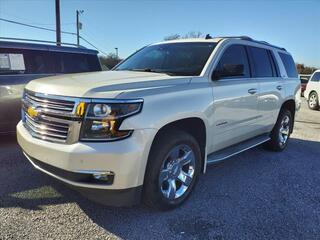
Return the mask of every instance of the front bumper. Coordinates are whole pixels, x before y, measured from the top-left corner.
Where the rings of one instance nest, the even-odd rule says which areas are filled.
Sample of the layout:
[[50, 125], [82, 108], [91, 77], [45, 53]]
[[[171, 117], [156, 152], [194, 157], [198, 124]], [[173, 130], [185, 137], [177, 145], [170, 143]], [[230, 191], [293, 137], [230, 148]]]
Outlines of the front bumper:
[[[21, 122], [17, 126], [17, 136], [18, 142], [30, 162], [38, 169], [45, 173], [70, 185], [86, 191], [83, 192], [92, 192], [93, 189], [98, 190], [127, 190], [135, 188], [139, 188], [143, 185], [144, 175], [150, 148], [154, 137], [156, 133], [156, 129], [151, 129], [135, 130], [131, 137], [120, 141], [110, 142], [78, 142], [70, 145], [66, 144], [53, 143], [34, 138], [30, 135]], [[114, 173], [114, 178], [111, 183], [106, 184], [96, 183], [83, 180], [80, 176], [80, 179], [68, 177], [60, 172], [65, 172], [73, 174], [90, 174], [96, 172], [110, 172]]]

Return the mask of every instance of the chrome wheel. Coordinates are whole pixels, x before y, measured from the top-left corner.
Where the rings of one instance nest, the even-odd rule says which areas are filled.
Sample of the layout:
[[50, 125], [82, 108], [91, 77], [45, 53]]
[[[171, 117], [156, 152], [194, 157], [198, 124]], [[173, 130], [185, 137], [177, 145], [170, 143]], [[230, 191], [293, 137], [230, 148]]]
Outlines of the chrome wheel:
[[314, 94], [312, 94], [309, 99], [309, 104], [310, 108], [313, 108], [317, 106], [317, 96]]
[[285, 145], [289, 137], [290, 131], [290, 117], [286, 115], [285, 115], [281, 122], [279, 131], [279, 135], [280, 145], [283, 146]]
[[167, 199], [172, 200], [176, 199], [180, 197], [187, 191], [190, 186], [194, 176], [195, 170], [195, 155], [192, 149], [186, 144], [182, 144], [173, 148], [168, 154], [164, 161], [160, 170], [159, 179], [159, 183], [162, 195]]

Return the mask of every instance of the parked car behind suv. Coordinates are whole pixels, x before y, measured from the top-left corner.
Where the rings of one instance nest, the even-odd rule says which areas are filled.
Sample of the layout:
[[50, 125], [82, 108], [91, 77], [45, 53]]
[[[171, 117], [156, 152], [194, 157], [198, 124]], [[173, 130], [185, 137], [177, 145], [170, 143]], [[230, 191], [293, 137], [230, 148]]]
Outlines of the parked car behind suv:
[[308, 105], [310, 109], [315, 110], [319, 110], [320, 102], [319, 98], [320, 94], [320, 70], [316, 70], [312, 75], [309, 80], [304, 93], [304, 97], [308, 100]]
[[88, 72], [101, 71], [100, 63], [97, 55], [97, 51], [79, 47], [54, 46], [54, 45], [19, 42], [0, 41], [0, 134], [14, 132], [17, 124], [21, 118], [21, 100], [23, 89], [28, 82], [34, 79], [58, 74]]
[[[283, 48], [278, 47], [246, 37], [223, 37], [221, 38], [167, 41], [150, 45], [137, 52], [115, 67], [112, 71], [86, 74], [75, 74], [36, 80], [29, 83], [26, 87], [23, 99], [23, 118], [17, 127], [18, 141], [29, 161], [39, 170], [74, 187], [90, 198], [105, 204], [120, 205], [127, 205], [140, 202], [141, 197], [148, 206], [161, 209], [168, 209], [176, 207], [183, 203], [193, 190], [200, 174], [205, 172], [207, 164], [213, 164], [248, 149], [263, 143], [276, 152], [285, 149], [294, 125], [295, 112], [300, 108], [300, 82], [292, 56]], [[33, 99], [38, 99], [35, 106]]]
[[299, 76], [301, 83], [301, 97], [305, 96], [304, 95], [304, 92], [306, 88], [308, 82], [311, 76], [312, 75], [306, 74], [300, 74]]

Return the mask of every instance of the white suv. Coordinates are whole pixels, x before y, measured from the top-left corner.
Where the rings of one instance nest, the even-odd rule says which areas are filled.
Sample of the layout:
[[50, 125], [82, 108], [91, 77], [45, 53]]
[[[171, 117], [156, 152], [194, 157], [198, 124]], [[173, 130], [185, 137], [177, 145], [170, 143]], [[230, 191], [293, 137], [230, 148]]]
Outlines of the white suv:
[[169, 41], [150, 45], [141, 49], [115, 67], [113, 71], [56, 76], [32, 81], [26, 87], [23, 99], [23, 119], [17, 126], [18, 141], [28, 159], [37, 169], [74, 187], [91, 199], [107, 204], [120, 206], [138, 203], [142, 199], [147, 205], [160, 209], [174, 208], [184, 202], [193, 189], [200, 174], [206, 172], [206, 166], [217, 162], [260, 144], [265, 143], [272, 150], [281, 151], [286, 147], [290, 135], [293, 129], [296, 110], [300, 108], [300, 81], [291, 55], [284, 49], [246, 37], [223, 37], [202, 39]]
[[308, 105], [310, 109], [315, 110], [319, 110], [320, 102], [319, 98], [320, 94], [320, 70], [316, 70], [312, 75], [309, 80], [304, 93], [304, 97], [308, 100]]

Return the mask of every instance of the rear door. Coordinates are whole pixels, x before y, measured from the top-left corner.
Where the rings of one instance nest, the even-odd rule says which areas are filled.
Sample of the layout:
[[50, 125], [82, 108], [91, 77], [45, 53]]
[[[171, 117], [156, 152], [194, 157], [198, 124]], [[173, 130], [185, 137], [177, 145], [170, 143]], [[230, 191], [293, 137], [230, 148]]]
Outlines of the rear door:
[[259, 92], [257, 96], [259, 117], [257, 121], [260, 126], [259, 130], [261, 134], [262, 133], [271, 131], [272, 128], [276, 122], [281, 103], [283, 102], [283, 97], [285, 93], [285, 88], [283, 80], [280, 76], [278, 66], [276, 65], [275, 58], [272, 51], [267, 49], [258, 47], [248, 46], [248, 49], [250, 60], [252, 67], [252, 76], [259, 86]]
[[226, 65], [243, 65], [243, 75], [230, 77], [223, 77], [212, 82], [213, 99], [213, 107], [214, 111], [213, 116], [214, 120], [212, 129], [213, 143], [211, 147], [211, 151], [216, 151], [234, 144], [248, 139], [256, 135], [258, 114], [257, 107], [258, 84], [255, 79], [251, 79], [251, 72], [246, 47], [242, 45], [231, 45], [226, 48], [223, 53], [215, 70], [216, 71], [221, 71]]

